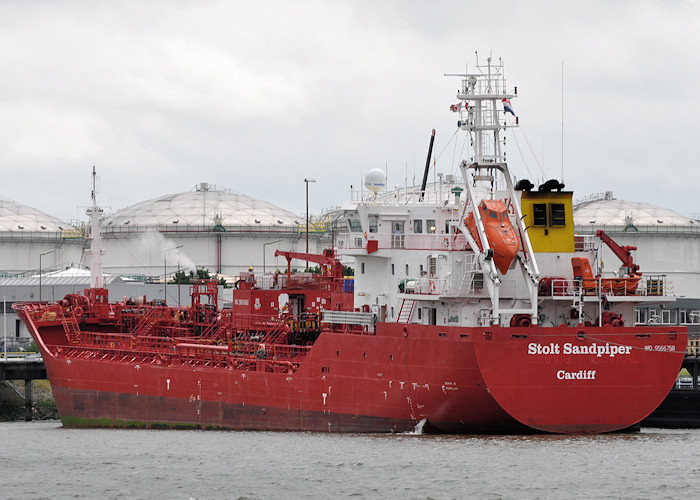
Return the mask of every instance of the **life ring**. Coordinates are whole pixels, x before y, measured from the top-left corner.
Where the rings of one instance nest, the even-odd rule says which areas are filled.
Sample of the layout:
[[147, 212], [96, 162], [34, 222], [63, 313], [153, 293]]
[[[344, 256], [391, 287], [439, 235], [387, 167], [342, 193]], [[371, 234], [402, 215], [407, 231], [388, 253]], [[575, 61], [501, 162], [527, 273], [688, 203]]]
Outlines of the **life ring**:
[[73, 309], [75, 316], [80, 317], [82, 316], [83, 312], [83, 311], [82, 307], [78, 306]]
[[429, 286], [430, 292], [433, 293], [435, 292], [436, 288], [435, 281], [433, 280], [431, 280]]
[[445, 237], [443, 241], [443, 245], [445, 249], [449, 248], [449, 237]]

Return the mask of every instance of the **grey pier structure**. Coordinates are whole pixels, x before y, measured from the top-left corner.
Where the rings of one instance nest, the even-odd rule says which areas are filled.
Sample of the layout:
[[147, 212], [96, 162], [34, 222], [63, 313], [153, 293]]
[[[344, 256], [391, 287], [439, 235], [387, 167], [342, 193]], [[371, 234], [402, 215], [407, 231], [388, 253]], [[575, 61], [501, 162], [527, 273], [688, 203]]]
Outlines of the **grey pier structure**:
[[43, 360], [39, 357], [29, 357], [9, 358], [3, 356], [0, 360], [0, 380], [24, 380], [25, 384], [25, 405], [26, 411], [25, 416], [25, 420], [30, 421], [32, 417], [33, 400], [32, 395], [32, 381], [37, 380], [46, 379], [47, 377], [45, 366]]

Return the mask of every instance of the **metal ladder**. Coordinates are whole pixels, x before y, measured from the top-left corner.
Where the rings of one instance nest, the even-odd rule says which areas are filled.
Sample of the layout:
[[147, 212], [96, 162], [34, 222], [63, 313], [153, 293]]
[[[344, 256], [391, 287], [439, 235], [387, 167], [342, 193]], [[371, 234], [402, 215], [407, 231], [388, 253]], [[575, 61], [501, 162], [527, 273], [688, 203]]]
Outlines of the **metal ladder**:
[[144, 315], [131, 333], [135, 337], [141, 336], [145, 334], [154, 327], [157, 321], [157, 308], [150, 308]]
[[261, 341], [261, 343], [266, 344], [277, 344], [287, 335], [288, 331], [285, 327], [286, 323], [280, 321], [271, 328], [265, 335]]
[[412, 299], [403, 299], [402, 303], [397, 319], [396, 323], [408, 323], [410, 319], [416, 302]]
[[80, 330], [78, 322], [76, 316], [72, 311], [69, 316], [64, 315], [60, 308], [58, 308], [61, 319], [62, 325], [66, 334], [68, 341], [72, 344], [76, 344], [80, 342]]

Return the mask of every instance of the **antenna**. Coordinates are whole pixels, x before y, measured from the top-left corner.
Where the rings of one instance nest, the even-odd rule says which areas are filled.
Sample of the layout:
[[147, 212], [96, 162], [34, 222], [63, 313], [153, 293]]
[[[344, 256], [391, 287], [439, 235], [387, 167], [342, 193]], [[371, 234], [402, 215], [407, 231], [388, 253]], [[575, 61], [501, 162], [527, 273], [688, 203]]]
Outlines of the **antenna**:
[[561, 95], [561, 182], [564, 183], [564, 64], [562, 60], [561, 67], [561, 84], [562, 88]]

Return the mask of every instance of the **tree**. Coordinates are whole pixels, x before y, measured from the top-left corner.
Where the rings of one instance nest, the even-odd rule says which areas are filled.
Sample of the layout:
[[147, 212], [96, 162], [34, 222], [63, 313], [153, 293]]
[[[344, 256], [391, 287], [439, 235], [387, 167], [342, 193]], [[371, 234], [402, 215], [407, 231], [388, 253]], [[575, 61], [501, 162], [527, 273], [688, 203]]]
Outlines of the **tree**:
[[[172, 280], [167, 283], [171, 284], [190, 284], [195, 280], [199, 280], [212, 279], [212, 278], [208, 270], [204, 269], [196, 269], [196, 276], [194, 271], [190, 271], [187, 275], [184, 271], [176, 272]], [[218, 280], [218, 284], [226, 288], [230, 288], [231, 286], [227, 284], [225, 278], [221, 277]]]

